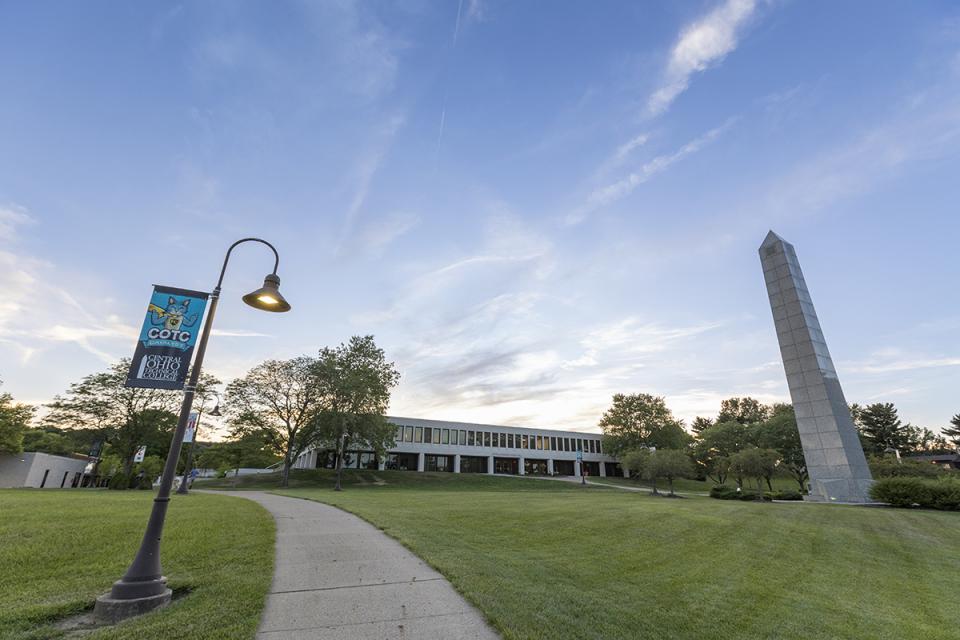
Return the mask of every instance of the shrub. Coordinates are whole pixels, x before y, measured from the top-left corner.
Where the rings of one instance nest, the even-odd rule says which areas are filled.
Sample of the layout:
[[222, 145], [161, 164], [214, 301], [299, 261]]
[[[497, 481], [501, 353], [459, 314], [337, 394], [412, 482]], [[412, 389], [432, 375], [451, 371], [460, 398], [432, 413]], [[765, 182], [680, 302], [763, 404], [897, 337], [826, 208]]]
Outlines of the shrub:
[[960, 510], [960, 483], [949, 479], [935, 481], [912, 477], [889, 477], [877, 480], [871, 487], [870, 494], [872, 499], [889, 504], [896, 507], [910, 507], [915, 505], [926, 508], [945, 510]]
[[803, 500], [803, 496], [800, 492], [793, 490], [781, 490], [768, 494], [770, 499], [775, 500], [798, 501]]
[[869, 464], [872, 475], [876, 478], [901, 477], [935, 478], [950, 475], [950, 471], [931, 463], [909, 460], [897, 461], [888, 457], [871, 457]]
[[745, 489], [738, 491], [736, 487], [732, 487], [724, 485], [711, 487], [710, 496], [713, 498], [725, 500], [762, 501], [771, 499], [763, 494], [763, 492], [752, 489]]
[[129, 488], [130, 484], [130, 477], [122, 472], [117, 472], [109, 479], [108, 488], [114, 490], [124, 490]]

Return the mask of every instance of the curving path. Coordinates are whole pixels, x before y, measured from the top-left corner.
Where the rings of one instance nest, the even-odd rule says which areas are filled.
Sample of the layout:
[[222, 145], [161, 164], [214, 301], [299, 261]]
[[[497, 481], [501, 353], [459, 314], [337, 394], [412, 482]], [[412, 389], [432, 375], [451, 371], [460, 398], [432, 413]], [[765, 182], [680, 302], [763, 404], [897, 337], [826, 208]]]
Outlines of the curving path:
[[255, 500], [271, 512], [277, 523], [274, 577], [257, 635], [257, 639], [326, 640], [401, 640], [492, 640], [500, 637], [486, 624], [482, 615], [461, 597], [444, 578], [396, 541], [361, 519], [331, 506], [308, 500], [250, 491], [216, 491], [225, 494]]

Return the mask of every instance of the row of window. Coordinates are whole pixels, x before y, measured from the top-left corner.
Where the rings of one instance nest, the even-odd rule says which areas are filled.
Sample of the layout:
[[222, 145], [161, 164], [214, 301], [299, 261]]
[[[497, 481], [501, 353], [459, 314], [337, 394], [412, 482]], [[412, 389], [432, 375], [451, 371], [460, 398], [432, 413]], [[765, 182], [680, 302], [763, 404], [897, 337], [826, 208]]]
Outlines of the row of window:
[[396, 443], [404, 442], [427, 443], [449, 445], [556, 451], [602, 453], [601, 443], [599, 439], [516, 434], [510, 433], [425, 427], [397, 426]]

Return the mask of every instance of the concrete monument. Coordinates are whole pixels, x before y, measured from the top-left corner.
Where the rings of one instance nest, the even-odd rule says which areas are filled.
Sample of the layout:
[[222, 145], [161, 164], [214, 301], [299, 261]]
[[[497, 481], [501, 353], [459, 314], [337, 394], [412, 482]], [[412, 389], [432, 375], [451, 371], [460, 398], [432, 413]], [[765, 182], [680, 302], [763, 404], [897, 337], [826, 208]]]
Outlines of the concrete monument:
[[807, 500], [858, 503], [870, 502], [868, 493], [872, 478], [806, 284], [793, 246], [771, 231], [761, 246], [759, 252], [787, 379], [809, 475], [810, 491]]

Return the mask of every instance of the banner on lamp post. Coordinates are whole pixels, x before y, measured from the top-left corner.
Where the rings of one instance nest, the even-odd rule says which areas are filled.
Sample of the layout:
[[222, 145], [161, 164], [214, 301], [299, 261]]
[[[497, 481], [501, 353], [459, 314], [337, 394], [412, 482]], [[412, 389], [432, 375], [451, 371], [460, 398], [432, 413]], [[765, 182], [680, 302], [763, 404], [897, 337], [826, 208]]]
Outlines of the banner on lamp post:
[[183, 388], [201, 326], [208, 297], [207, 293], [156, 285], [149, 304], [125, 385], [131, 387], [178, 390]]
[[197, 424], [199, 416], [198, 412], [191, 412], [188, 421], [183, 440], [184, 443], [189, 443], [193, 442], [197, 427]]
[[146, 452], [146, 445], [141, 445], [137, 450], [135, 454], [133, 459], [134, 463], [140, 463], [144, 460]]

